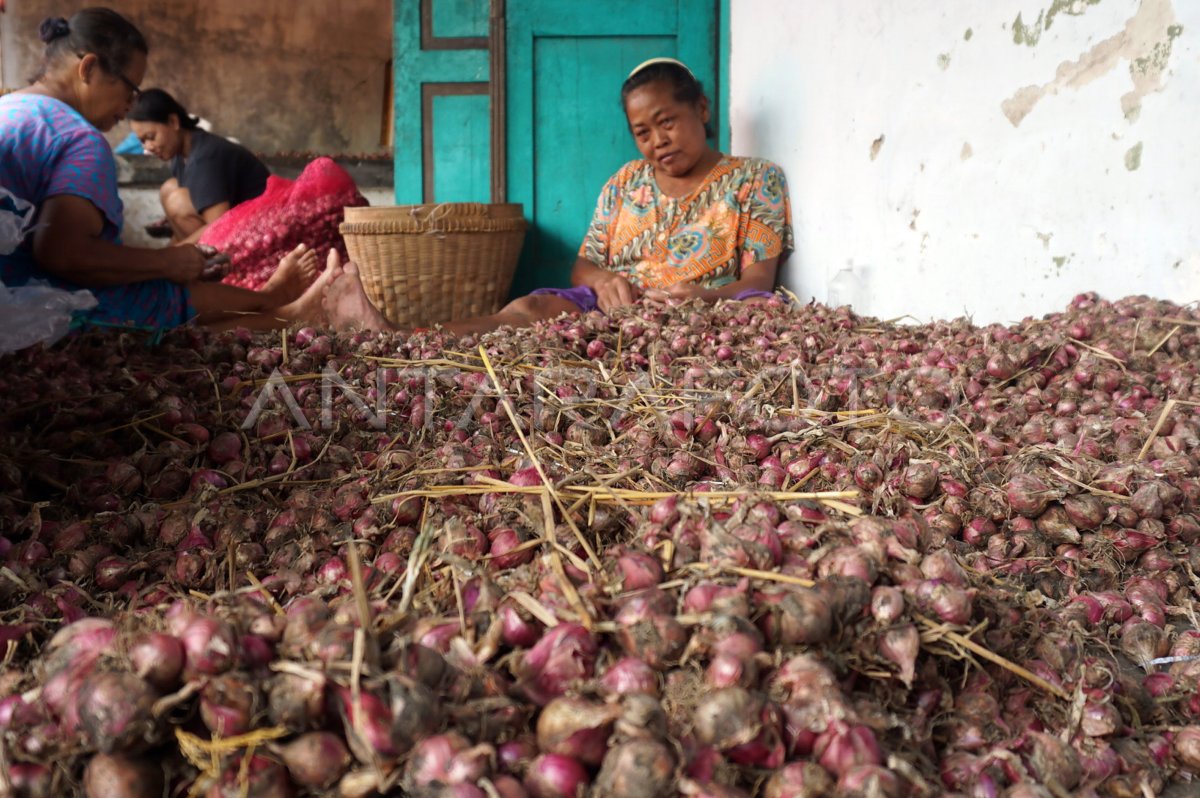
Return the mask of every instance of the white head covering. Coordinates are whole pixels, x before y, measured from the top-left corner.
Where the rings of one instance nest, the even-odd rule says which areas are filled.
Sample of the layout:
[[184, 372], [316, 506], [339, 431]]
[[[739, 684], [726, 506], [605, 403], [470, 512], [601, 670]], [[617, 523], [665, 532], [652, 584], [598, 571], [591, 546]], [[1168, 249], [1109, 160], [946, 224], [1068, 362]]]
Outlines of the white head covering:
[[685, 64], [677, 59], [669, 57], [656, 57], [644, 61], [634, 68], [625, 79], [628, 80], [648, 67], [657, 64], [672, 64], [683, 68], [695, 80], [695, 75]]

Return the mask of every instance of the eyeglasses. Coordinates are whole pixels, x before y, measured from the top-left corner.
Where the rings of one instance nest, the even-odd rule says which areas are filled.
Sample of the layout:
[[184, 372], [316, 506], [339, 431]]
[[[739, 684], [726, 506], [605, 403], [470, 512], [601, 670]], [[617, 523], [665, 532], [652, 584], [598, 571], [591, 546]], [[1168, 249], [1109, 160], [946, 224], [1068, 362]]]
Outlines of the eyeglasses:
[[113, 72], [112, 74], [120, 80], [128, 89], [130, 93], [132, 102], [136, 102], [138, 100], [142, 93], [138, 86], [131, 81], [122, 74], [118, 72]]
[[[131, 102], [137, 102], [142, 93], [139, 87], [118, 71], [110, 71], [104, 67], [102, 60], [99, 64], [104, 71], [120, 80], [126, 87], [130, 93]], [[76, 56], [81, 59], [85, 58], [88, 53], [82, 52], [77, 52]]]

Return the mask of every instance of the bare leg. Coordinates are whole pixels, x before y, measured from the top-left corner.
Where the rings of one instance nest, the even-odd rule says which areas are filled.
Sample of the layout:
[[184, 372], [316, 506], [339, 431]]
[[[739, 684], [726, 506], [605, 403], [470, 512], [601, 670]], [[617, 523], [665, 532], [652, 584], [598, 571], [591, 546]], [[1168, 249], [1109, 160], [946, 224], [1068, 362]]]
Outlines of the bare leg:
[[188, 189], [176, 186], [173, 191], [166, 191], [169, 182], [163, 186], [160, 192], [162, 199], [164, 210], [173, 230], [173, 242], [183, 241], [204, 226], [205, 222], [196, 209], [191, 199]]
[[173, 193], [179, 189], [179, 185], [176, 178], [172, 177], [166, 180], [160, 188], [160, 201], [165, 215], [167, 209], [168, 199]]
[[[336, 329], [393, 330], [397, 329], [373, 304], [367, 296], [356, 265], [351, 261], [342, 266], [339, 262], [335, 268], [335, 276], [326, 288], [323, 303], [326, 317], [329, 325]], [[333, 261], [334, 253], [330, 254]]]
[[340, 265], [336, 263], [336, 253], [332, 251], [328, 266], [298, 299], [285, 305], [261, 312], [245, 312], [237, 314], [223, 313], [209, 320], [199, 319], [199, 323], [211, 330], [226, 330], [240, 327], [252, 330], [268, 330], [281, 329], [292, 324], [311, 324], [323, 327], [327, 322], [324, 313], [323, 300], [329, 284], [340, 275]]
[[[395, 326], [377, 309], [366, 295], [356, 265], [349, 261], [326, 288], [324, 305], [328, 325], [336, 329], [397, 330]], [[578, 312], [577, 306], [565, 299], [548, 295], [538, 295], [519, 298], [495, 314], [445, 323], [440, 326], [455, 335], [489, 332], [503, 326], [526, 326], [539, 320], [553, 318], [565, 312]]]
[[272, 318], [280, 313], [283, 307], [299, 301], [313, 286], [317, 260], [315, 253], [302, 244], [282, 259], [276, 272], [261, 291], [253, 291], [217, 282], [194, 282], [189, 285], [193, 306], [197, 313], [197, 322], [202, 325], [212, 325], [227, 320], [233, 321], [232, 327], [238, 326], [238, 320], [246, 321], [248, 314], [273, 311]]
[[317, 274], [318, 259], [315, 251], [310, 250], [305, 244], [301, 244], [282, 258], [277, 269], [266, 283], [261, 287], [260, 292], [269, 296], [272, 306], [285, 305], [298, 299], [313, 282]]
[[575, 304], [563, 298], [551, 295], [528, 295], [514, 300], [495, 314], [448, 322], [439, 326], [454, 335], [479, 334], [493, 331], [503, 326], [518, 327], [528, 326], [538, 321], [552, 319], [564, 313], [578, 313], [579, 309]]

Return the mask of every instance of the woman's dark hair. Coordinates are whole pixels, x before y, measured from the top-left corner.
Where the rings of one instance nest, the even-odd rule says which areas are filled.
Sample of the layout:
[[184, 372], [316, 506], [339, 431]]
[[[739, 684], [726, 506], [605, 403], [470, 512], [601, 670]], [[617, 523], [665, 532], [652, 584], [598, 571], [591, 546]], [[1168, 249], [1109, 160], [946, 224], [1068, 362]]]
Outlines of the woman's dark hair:
[[150, 122], [169, 124], [170, 115], [177, 115], [181, 128], [189, 130], [197, 129], [200, 119], [189, 114], [182, 104], [166, 91], [153, 87], [142, 92], [127, 116], [131, 121]]
[[[674, 99], [678, 102], [696, 106], [705, 96], [702, 84], [686, 66], [674, 60], [653, 61], [638, 69], [628, 76], [621, 88], [621, 101], [623, 109], [630, 94], [635, 90], [650, 83], [665, 82], [672, 87]], [[705, 125], [705, 131], [708, 138], [714, 138], [714, 133], [710, 125]]]
[[39, 31], [41, 40], [46, 44], [42, 69], [35, 80], [44, 77], [49, 65], [65, 55], [96, 54], [102, 69], [113, 75], [123, 75], [135, 53], [149, 54], [148, 46], [143, 35], [133, 24], [116, 12], [108, 8], [94, 7], [80, 10], [68, 20], [61, 17], [48, 18], [42, 22]]
[[625, 80], [621, 90], [621, 100], [623, 105], [632, 91], [647, 84], [661, 81], [669, 83], [673, 89], [674, 99], [678, 102], [696, 105], [705, 96], [702, 85], [690, 70], [678, 62], [670, 61], [655, 61], [634, 72]]

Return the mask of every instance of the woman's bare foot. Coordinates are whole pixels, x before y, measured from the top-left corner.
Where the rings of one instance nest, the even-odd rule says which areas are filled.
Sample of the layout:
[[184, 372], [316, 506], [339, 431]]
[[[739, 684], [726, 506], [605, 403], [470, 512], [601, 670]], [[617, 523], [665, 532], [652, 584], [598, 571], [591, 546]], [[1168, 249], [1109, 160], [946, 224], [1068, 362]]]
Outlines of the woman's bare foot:
[[389, 322], [368, 298], [363, 287], [356, 264], [349, 260], [345, 265], [340, 267], [340, 274], [325, 287], [323, 303], [327, 324], [335, 329], [396, 330], [395, 326]]
[[284, 305], [277, 310], [277, 314], [291, 322], [324, 326], [328, 324], [323, 302], [329, 285], [342, 276], [342, 267], [336, 250], [331, 250], [327, 259], [327, 266], [298, 298]]
[[282, 258], [276, 270], [260, 291], [269, 297], [273, 306], [282, 306], [299, 299], [313, 283], [317, 274], [318, 258], [315, 251], [309, 249], [306, 244], [301, 244]]

